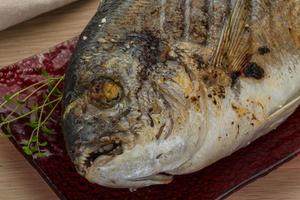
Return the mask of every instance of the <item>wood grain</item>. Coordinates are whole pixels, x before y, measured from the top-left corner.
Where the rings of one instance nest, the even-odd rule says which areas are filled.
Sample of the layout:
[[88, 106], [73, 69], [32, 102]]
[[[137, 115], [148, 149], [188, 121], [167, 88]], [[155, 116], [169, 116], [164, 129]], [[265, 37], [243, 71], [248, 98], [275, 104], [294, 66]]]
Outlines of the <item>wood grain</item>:
[[[79, 34], [93, 15], [97, 7], [99, 0], [83, 0], [61, 9], [48, 13], [29, 21], [16, 26], [0, 33], [0, 67], [10, 64], [27, 57], [31, 56], [72, 37]], [[12, 200], [39, 200], [41, 199], [54, 200], [58, 199], [54, 193], [31, 166], [25, 160], [6, 139], [0, 139], [0, 199]], [[269, 200], [296, 200], [300, 199], [300, 156], [289, 163], [284, 165], [270, 174], [252, 183], [230, 196], [228, 200], [256, 200], [260, 199]]]
[[77, 35], [81, 32], [95, 12], [98, 6], [99, 0], [82, 0], [65, 7], [43, 15], [32, 20], [23, 23], [4, 31], [0, 32], [0, 66], [5, 66], [38, 53], [61, 42], [71, 38]]

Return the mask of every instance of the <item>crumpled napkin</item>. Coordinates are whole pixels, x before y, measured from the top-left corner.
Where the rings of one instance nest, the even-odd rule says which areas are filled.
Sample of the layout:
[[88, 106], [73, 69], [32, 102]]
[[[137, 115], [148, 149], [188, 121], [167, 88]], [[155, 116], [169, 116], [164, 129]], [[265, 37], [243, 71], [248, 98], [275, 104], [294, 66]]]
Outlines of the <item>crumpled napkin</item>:
[[44, 13], [62, 6], [75, 1], [77, 0], [0, 0], [0, 30], [3, 30], [7, 28], [16, 24], [32, 18], [40, 14]]

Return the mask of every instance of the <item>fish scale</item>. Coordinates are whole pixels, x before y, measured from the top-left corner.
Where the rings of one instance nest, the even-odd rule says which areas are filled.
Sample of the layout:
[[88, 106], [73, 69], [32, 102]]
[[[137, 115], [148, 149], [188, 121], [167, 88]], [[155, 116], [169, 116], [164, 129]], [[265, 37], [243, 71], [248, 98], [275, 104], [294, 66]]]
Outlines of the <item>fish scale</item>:
[[[226, 14], [230, 13], [230, 0], [207, 2], [210, 0], [177, 0], [175, 1], [171, 0], [149, 1], [132, 1], [123, 1], [113, 13], [117, 13], [116, 15], [112, 14], [114, 16], [110, 19], [112, 22], [110, 28], [120, 28], [124, 26], [124, 30], [129, 29], [132, 27], [136, 27], [135, 24], [139, 15], [144, 12], [146, 7], [152, 11], [158, 8], [160, 14], [154, 26], [158, 26], [157, 22], [160, 22], [161, 30], [159, 31], [169, 36], [167, 37], [174, 39], [182, 38], [189, 39], [202, 43], [206, 41], [205, 37], [209, 36], [213, 40], [220, 35]], [[156, 20], [148, 18], [147, 20], [155, 21]], [[107, 30], [107, 32], [113, 32], [113, 30]], [[147, 30], [154, 31], [150, 28], [147, 28]], [[122, 17], [126, 15], [126, 18]], [[147, 16], [143, 17], [147, 19]]]
[[208, 0], [204, 1], [191, 0], [190, 5], [191, 5], [190, 16], [190, 27], [189, 31], [190, 39], [193, 42], [201, 44], [205, 44], [206, 43], [209, 36], [208, 32], [210, 27], [209, 26], [209, 12], [208, 14], [209, 8], [209, 2]]
[[162, 27], [165, 27], [161, 30], [166, 34], [170, 34], [173, 36], [172, 39], [179, 39], [181, 38], [187, 41], [190, 41], [201, 44], [206, 44], [208, 38], [213, 46], [212, 40], [213, 42], [220, 35], [224, 21], [225, 16], [230, 13], [232, 1], [228, 0], [220, 1], [198, 0], [182, 0], [178, 1], [168, 0], [163, 0], [160, 2], [165, 2], [163, 8], [161, 8], [164, 12], [163, 16], [164, 22]]
[[178, 1], [166, 0], [163, 6], [165, 8], [161, 10], [162, 22], [162, 27], [163, 35], [164, 33], [167, 37], [171, 37], [174, 41], [175, 40], [183, 38], [184, 32], [186, 28], [185, 19], [185, 2], [189, 0], [180, 0]]
[[209, 6], [208, 10], [209, 16], [209, 34], [208, 32], [209, 38], [209, 43], [214, 44], [216, 43], [214, 42], [219, 40], [217, 38], [220, 36], [226, 17], [230, 14], [231, 10], [232, 0], [213, 0], [208, 4]]

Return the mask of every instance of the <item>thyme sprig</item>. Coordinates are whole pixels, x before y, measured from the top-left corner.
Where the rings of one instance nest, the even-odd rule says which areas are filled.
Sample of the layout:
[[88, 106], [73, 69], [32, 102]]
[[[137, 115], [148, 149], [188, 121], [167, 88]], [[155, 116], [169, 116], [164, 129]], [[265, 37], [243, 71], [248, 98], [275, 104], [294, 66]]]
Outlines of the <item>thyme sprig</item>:
[[[54, 131], [47, 127], [47, 123], [50, 118], [57, 107], [59, 106], [62, 99], [62, 93], [59, 88], [62, 83], [64, 79], [64, 76], [54, 77], [50, 77], [46, 71], [42, 69], [42, 74], [44, 77], [44, 79], [36, 83], [31, 84], [25, 88], [13, 93], [14, 94], [8, 94], [3, 97], [3, 101], [0, 105], [0, 111], [4, 109], [8, 109], [9, 113], [5, 115], [3, 113], [0, 117], [0, 136], [6, 137], [10, 137], [12, 134], [12, 124], [21, 119], [25, 119], [29, 121], [25, 124], [30, 127], [31, 127], [32, 131], [30, 135], [29, 139], [23, 140], [21, 143], [24, 153], [34, 158], [38, 158], [45, 157], [47, 152], [45, 148], [49, 143], [46, 141], [41, 141], [41, 134], [51, 135]], [[38, 101], [35, 104], [29, 103], [31, 98], [38, 96], [41, 91], [43, 97], [41, 105], [36, 104], [40, 101]]]

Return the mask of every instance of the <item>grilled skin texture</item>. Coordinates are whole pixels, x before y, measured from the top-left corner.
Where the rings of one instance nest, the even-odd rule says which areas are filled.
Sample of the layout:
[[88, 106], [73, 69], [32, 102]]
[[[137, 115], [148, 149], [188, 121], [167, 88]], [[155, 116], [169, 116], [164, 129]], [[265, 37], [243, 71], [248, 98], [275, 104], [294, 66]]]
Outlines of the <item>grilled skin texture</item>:
[[287, 118], [300, 105], [300, 2], [296, 0], [136, 0], [105, 0], [101, 4], [96, 14], [82, 34], [66, 75], [64, 100], [65, 110], [63, 119], [65, 140], [69, 154], [79, 173], [90, 181], [107, 187], [134, 188], [170, 183], [174, 175], [190, 173], [197, 171], [234, 152], [275, 128]]

